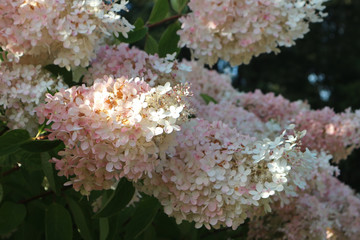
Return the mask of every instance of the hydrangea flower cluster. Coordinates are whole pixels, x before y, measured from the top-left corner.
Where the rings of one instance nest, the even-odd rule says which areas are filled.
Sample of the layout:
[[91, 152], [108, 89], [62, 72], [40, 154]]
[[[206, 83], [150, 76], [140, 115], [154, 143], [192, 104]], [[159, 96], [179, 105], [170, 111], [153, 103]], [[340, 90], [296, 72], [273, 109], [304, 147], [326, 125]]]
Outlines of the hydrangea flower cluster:
[[241, 135], [234, 129], [230, 128], [222, 122], [210, 122], [199, 119], [194, 119], [183, 125], [182, 131], [177, 134], [177, 144], [167, 151], [167, 159], [162, 161], [155, 170], [151, 177], [145, 177], [138, 185], [139, 189], [158, 198], [164, 207], [165, 212], [169, 215], [175, 217], [178, 223], [184, 220], [196, 222], [196, 227], [204, 226], [217, 228], [225, 226], [235, 229], [248, 217], [252, 216], [258, 208], [262, 213], [271, 211], [270, 202], [275, 199], [287, 202], [289, 197], [296, 196], [297, 189], [305, 189], [307, 179], [311, 178], [316, 159], [316, 154], [309, 151], [301, 152], [297, 143], [305, 132], [296, 132], [294, 136], [290, 135], [285, 136], [285, 131], [273, 141], [269, 139], [256, 139], [246, 135]]
[[48, 119], [47, 124], [52, 123], [49, 136], [49, 140], [60, 139], [66, 144], [65, 150], [59, 153], [61, 159], [52, 159], [59, 173], [69, 178], [74, 188], [84, 194], [88, 194], [92, 190], [109, 189], [113, 183], [122, 176], [135, 181], [145, 175], [149, 175], [156, 166], [162, 156], [161, 152], [174, 142], [171, 133], [181, 130], [179, 124], [187, 119], [188, 109], [186, 98], [189, 94], [188, 87], [180, 85], [171, 87], [169, 83], [152, 88], [144, 81], [139, 79], [114, 78], [106, 76], [102, 79], [97, 79], [92, 87], [73, 87], [66, 90], [62, 89], [54, 95], [47, 94], [46, 104], [41, 106], [36, 110], [41, 123]]
[[315, 188], [302, 194], [289, 205], [282, 207], [279, 205], [274, 208], [274, 213], [270, 215], [256, 218], [250, 222], [248, 239], [285, 239], [294, 240], [317, 239], [328, 239], [332, 240], [341, 239], [358, 239], [360, 235], [360, 199], [349, 187], [342, 183], [336, 178], [329, 175], [324, 175], [321, 181], [325, 186], [320, 190]]
[[220, 121], [226, 124], [231, 128], [235, 128], [239, 133], [260, 138], [270, 137], [270, 134], [266, 126], [255, 114], [248, 111], [229, 102], [224, 101], [219, 103], [215, 104], [211, 102], [209, 105], [198, 105], [196, 113], [196, 117], [204, 119], [210, 122], [216, 121]]
[[191, 84], [191, 88], [194, 95], [192, 99], [192, 104], [197, 107], [201, 105], [207, 105], [199, 94], [205, 94], [214, 98], [217, 102], [224, 101], [229, 101], [235, 99], [239, 92], [231, 86], [231, 79], [229, 75], [225, 74], [219, 74], [217, 71], [204, 68], [203, 65], [198, 62], [194, 61], [188, 61], [184, 60], [181, 62], [192, 69], [189, 72], [185, 71], [178, 72], [178, 75], [181, 75], [180, 81], [185, 81]]
[[187, 72], [191, 70], [191, 67], [186, 64], [180, 64], [175, 59], [175, 54], [169, 55], [165, 58], [161, 58], [157, 55], [150, 55], [145, 52], [134, 47], [130, 48], [128, 44], [122, 44], [111, 46], [106, 45], [99, 48], [96, 57], [92, 62], [88, 72], [84, 77], [84, 82], [89, 85], [93, 84], [94, 79], [100, 78], [106, 75], [112, 75], [116, 77], [134, 78], [137, 77], [143, 78], [150, 86], [154, 86], [157, 84], [164, 84], [169, 81], [172, 84], [176, 84], [180, 82], [185, 82], [185, 80], [181, 81], [179, 72]]
[[179, 20], [182, 23], [181, 30], [177, 31], [180, 36], [180, 47], [186, 46], [192, 50], [195, 57], [200, 59], [211, 65], [215, 64], [219, 58], [229, 61], [232, 65], [247, 64], [253, 56], [274, 51], [279, 52], [278, 47], [284, 46], [289, 47], [295, 44], [294, 40], [301, 38], [309, 31], [309, 23], [314, 22], [320, 22], [326, 14], [322, 12], [325, 8], [322, 4], [327, 0], [215, 0], [190, 0], [188, 5], [192, 12]]
[[73, 0], [69, 1], [61, 0], [5, 0], [0, 2], [0, 47], [7, 52], [10, 60], [46, 65], [52, 63], [70, 69], [70, 67], [79, 66], [86, 67], [89, 63], [90, 59], [94, 56], [94, 50], [104, 36], [110, 36], [113, 32], [116, 36], [120, 33], [126, 37], [128, 32], [134, 27], [124, 18], [116, 14], [122, 10], [126, 10], [127, 1], [122, 0], [120, 4], [112, 1], [92, 0]]
[[264, 122], [266, 122], [270, 120], [274, 120], [279, 123], [283, 124], [287, 124], [299, 113], [310, 109], [310, 106], [305, 102], [301, 101], [291, 102], [280, 95], [276, 96], [272, 93], [263, 94], [260, 90], [256, 90], [253, 92], [243, 93], [239, 96], [233, 101], [236, 105], [240, 106], [249, 111], [253, 113], [258, 117]]
[[336, 114], [331, 108], [325, 108], [321, 110], [300, 112], [295, 119], [295, 123], [299, 129], [305, 129], [309, 132], [303, 139], [303, 145], [312, 149], [323, 150], [327, 151], [334, 156], [334, 161], [337, 162], [342, 159], [346, 159], [353, 149], [360, 147], [360, 111], [352, 112], [348, 109], [344, 113]]
[[[282, 128], [293, 122], [298, 130], [307, 130], [307, 134], [302, 140], [302, 151], [307, 148], [320, 151], [325, 151], [333, 155], [333, 161], [338, 162], [342, 159], [346, 159], [349, 154], [356, 148], [360, 147], [360, 110], [353, 112], [349, 109], [342, 113], [336, 114], [331, 108], [325, 108], [321, 110], [311, 110], [308, 104], [301, 101], [291, 102], [280, 95], [276, 97], [273, 93], [263, 94], [259, 89], [252, 93], [243, 93], [236, 96], [232, 102], [237, 106], [241, 107], [256, 115], [262, 121], [268, 125], [270, 120], [278, 124]], [[222, 116], [228, 109], [218, 108], [217, 116]]]
[[[0, 3], [0, 47], [8, 53], [8, 61], [0, 64], [0, 104], [11, 128], [23, 127], [32, 128], [35, 110], [40, 122], [49, 124], [49, 140], [59, 139], [65, 143], [66, 148], [58, 153], [60, 157], [51, 159], [60, 176], [65, 176], [77, 191], [88, 196], [91, 191], [113, 188], [122, 176], [133, 182], [139, 190], [157, 197], [168, 215], [175, 217], [177, 221], [194, 221], [197, 227], [218, 228], [223, 226], [236, 228], [250, 217], [253, 230], [261, 229], [250, 236], [258, 239], [262, 227], [266, 227], [271, 237], [279, 233], [290, 239], [296, 236], [327, 237], [326, 233], [341, 238], [357, 239], [360, 222], [358, 213], [360, 202], [353, 192], [331, 176], [338, 169], [328, 164], [332, 153], [336, 159], [344, 158], [354, 148], [360, 146], [360, 111], [335, 114], [330, 108], [313, 112], [305, 102], [291, 102], [275, 94], [239, 93], [231, 86], [231, 77], [204, 68], [199, 62], [189, 61], [178, 62], [173, 55], [161, 58], [125, 44], [114, 46], [99, 46], [106, 36], [121, 34], [125, 36], [133, 27], [117, 13], [126, 9], [127, 1], [77, 0], [15, 0], [5, 0]], [[307, 31], [309, 23], [321, 21], [324, 0], [217, 0], [201, 1], [190, 0], [189, 5], [193, 12], [182, 18], [181, 45], [192, 48], [196, 57], [212, 65], [221, 57], [233, 64], [248, 63], [252, 57], [264, 52], [277, 51], [278, 46], [290, 46]], [[68, 69], [78, 66], [86, 67], [91, 64], [83, 80], [86, 85], [64, 89], [60, 78], [53, 77], [40, 67], [52, 63]], [[206, 105], [201, 97], [202, 93], [212, 97], [219, 103]], [[35, 108], [43, 99], [47, 89], [60, 92], [46, 95], [45, 103]], [[268, 219], [274, 219], [282, 226], [264, 225]], [[99, 208], [100, 198], [94, 202], [94, 208]], [[192, 95], [189, 84], [195, 94], [193, 100], [188, 97]], [[336, 197], [341, 194], [346, 196], [345, 201]], [[274, 210], [274, 215], [261, 216]], [[188, 120], [194, 112], [197, 118]], [[139, 199], [137, 191], [132, 201]], [[305, 234], [300, 229], [308, 229]], [[305, 130], [309, 132], [304, 138]]]
[[50, 89], [55, 92], [64, 86], [61, 77], [52, 77], [50, 73], [42, 69], [40, 65], [24, 65], [8, 63], [0, 63], [0, 108], [4, 110], [4, 119], [7, 123], [8, 127], [12, 129], [21, 128], [26, 128], [29, 132], [34, 133], [38, 126], [35, 109], [45, 98], [45, 93]]

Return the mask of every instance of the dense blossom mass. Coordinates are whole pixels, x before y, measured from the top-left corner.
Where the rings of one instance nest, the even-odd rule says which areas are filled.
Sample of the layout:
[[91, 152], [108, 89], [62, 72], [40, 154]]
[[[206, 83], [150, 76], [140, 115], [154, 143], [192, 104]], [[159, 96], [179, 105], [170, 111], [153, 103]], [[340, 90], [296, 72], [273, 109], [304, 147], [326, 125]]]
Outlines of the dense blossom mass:
[[202, 98], [199, 94], [205, 94], [212, 97], [218, 102], [223, 101], [227, 101], [235, 99], [238, 94], [239, 94], [237, 90], [233, 88], [231, 84], [231, 77], [225, 74], [220, 74], [214, 70], [209, 70], [205, 68], [201, 63], [194, 61], [188, 62], [190, 61], [183, 60], [182, 63], [191, 68], [191, 72], [179, 72], [178, 74], [182, 75], [181, 81], [185, 80], [191, 84], [191, 88], [194, 93], [193, 99], [192, 103], [196, 106], [201, 105], [206, 105]]
[[253, 113], [263, 121], [266, 122], [270, 120], [274, 120], [279, 123], [283, 124], [287, 124], [298, 114], [302, 112], [310, 109], [310, 106], [306, 103], [302, 101], [291, 102], [280, 95], [276, 96], [272, 93], [263, 94], [260, 90], [257, 90], [253, 92], [244, 93], [232, 100], [233, 103], [244, 108]]
[[109, 36], [113, 33], [118, 35], [119, 33], [125, 36], [134, 27], [128, 23], [127, 20], [116, 14], [122, 10], [126, 10], [127, 1], [122, 0], [120, 3], [106, 3], [101, 0], [73, 0], [69, 1], [61, 0], [5, 0], [0, 2], [0, 46], [3, 50], [8, 51], [8, 58], [12, 60], [17, 61], [40, 64], [44, 65], [53, 63], [62, 67], [66, 67], [81, 66], [86, 67], [94, 54], [94, 50], [104, 37]]
[[38, 123], [35, 112], [35, 108], [43, 101], [48, 90], [56, 91], [65, 86], [64, 85], [60, 77], [52, 77], [50, 73], [42, 69], [40, 65], [25, 65], [6, 63], [0, 63], [0, 107], [4, 112], [3, 120], [7, 121], [7, 126], [11, 128], [24, 128], [33, 133], [37, 129]]
[[130, 48], [128, 44], [120, 44], [116, 46], [110, 46], [106, 45], [99, 48], [96, 57], [92, 62], [88, 72], [84, 78], [84, 82], [91, 86], [94, 80], [105, 75], [112, 75], [116, 77], [123, 77], [130, 78], [141, 77], [151, 86], [168, 82], [175, 84], [181, 82], [186, 82], [185, 76], [182, 81], [181, 79], [182, 75], [179, 73], [191, 71], [191, 67], [187, 64], [180, 64], [175, 59], [175, 54], [169, 55], [165, 58], [161, 58], [157, 55], [150, 55], [143, 51], [134, 47]]
[[215, 64], [219, 58], [229, 61], [232, 65], [247, 64], [253, 57], [263, 53], [268, 53], [273, 51], [279, 52], [278, 47], [284, 46], [288, 47], [295, 44], [294, 40], [301, 38], [309, 31], [309, 23], [322, 21], [322, 18], [326, 15], [323, 11], [325, 7], [321, 4], [327, 0], [214, 0], [190, 0], [189, 6], [192, 12], [180, 19], [182, 26], [179, 32], [181, 46], [186, 46], [192, 50], [195, 57], [205, 61], [211, 65]]
[[294, 240], [317, 239], [328, 239], [332, 240], [341, 239], [358, 239], [360, 235], [360, 198], [354, 194], [354, 191], [334, 177], [329, 175], [325, 175], [317, 181], [322, 184], [321, 188], [312, 187], [297, 198], [287, 206], [282, 206], [278, 205], [274, 206], [274, 213], [270, 215], [257, 218], [250, 222], [248, 239], [273, 239], [277, 240], [284, 239]]
[[[349, 109], [339, 115], [331, 109], [312, 110], [305, 101], [292, 102], [272, 93], [265, 94], [258, 90], [248, 93], [239, 92], [232, 87], [230, 76], [205, 68], [204, 63], [214, 64], [220, 57], [234, 64], [248, 63], [252, 57], [266, 52], [277, 51], [279, 47], [292, 45], [308, 31], [310, 23], [321, 21], [325, 14], [322, 0], [190, 0], [189, 5], [192, 12], [181, 18], [180, 45], [187, 46], [200, 61], [176, 61], [176, 53], [161, 58], [126, 44], [112, 45], [105, 38], [120, 34], [126, 37], [134, 27], [118, 14], [126, 8], [127, 1], [77, 0], [5, 0], [0, 2], [0, 45], [4, 60], [0, 64], [0, 118], [10, 128], [25, 128], [34, 134], [37, 126], [35, 112], [40, 123], [46, 123], [47, 138], [62, 140], [66, 146], [52, 159], [59, 176], [65, 176], [76, 191], [88, 196], [94, 190], [113, 189], [122, 177], [133, 182], [136, 192], [130, 204], [139, 199], [139, 192], [144, 192], [157, 198], [163, 206], [166, 214], [175, 218], [178, 224], [184, 220], [195, 222], [195, 226], [210, 228], [230, 227], [235, 229], [249, 219], [249, 239], [360, 239], [360, 198], [336, 178], [339, 173], [338, 168], [329, 164], [346, 158], [352, 150], [360, 146], [360, 110], [353, 112]], [[43, 68], [51, 63], [72, 71], [75, 76], [77, 66], [84, 67], [83, 85], [66, 88], [61, 77], [53, 76]], [[101, 208], [102, 196], [93, 203], [94, 210]]]
[[268, 128], [266, 124], [261, 121], [255, 114], [233, 104], [229, 102], [222, 102], [215, 104], [211, 102], [209, 105], [202, 105], [198, 104], [196, 115], [198, 117], [210, 121], [220, 121], [226, 123], [229, 127], [234, 128], [239, 132], [244, 135], [248, 135], [256, 137], [270, 137], [272, 134], [269, 132], [275, 132]]
[[333, 155], [336, 162], [342, 159], [346, 159], [349, 154], [356, 148], [360, 147], [360, 111], [351, 112], [349, 108], [344, 113], [337, 114], [331, 109], [327, 107], [321, 110], [302, 112], [296, 116], [295, 123], [299, 129], [307, 129], [308, 133], [303, 140], [303, 145], [312, 149], [323, 150], [327, 151]]
[[[265, 123], [272, 121], [279, 124], [279, 126], [283, 127], [293, 122], [298, 130], [307, 130], [307, 134], [302, 140], [302, 150], [308, 148], [320, 151], [325, 151], [333, 155], [335, 163], [345, 158], [356, 148], [360, 147], [360, 110], [353, 112], [348, 108], [345, 112], [336, 114], [333, 110], [327, 107], [320, 110], [311, 110], [309, 105], [305, 102], [300, 101], [292, 102], [280, 96], [276, 96], [272, 93], [264, 94], [258, 90], [253, 93], [244, 93], [240, 94], [235, 97], [234, 105], [241, 107], [253, 113]], [[221, 111], [227, 111], [219, 109], [218, 115], [222, 115]]]
[[168, 159], [160, 163], [152, 177], [146, 177], [139, 185], [139, 189], [158, 198], [163, 205], [166, 213], [175, 217], [178, 223], [184, 220], [195, 221], [198, 228], [204, 225], [208, 228], [213, 227], [227, 226], [236, 229], [247, 217], [251, 217], [258, 210], [262, 213], [271, 211], [270, 204], [274, 199], [286, 203], [289, 197], [296, 196], [298, 189], [304, 189], [307, 184], [306, 181], [312, 177], [318, 156], [310, 151], [301, 152], [297, 144], [305, 132], [294, 133], [296, 135], [285, 135], [285, 131], [279, 136], [272, 140], [268, 139], [258, 139], [239, 134], [235, 129], [230, 128], [222, 122], [209, 122], [199, 119], [195, 119], [182, 126], [182, 131], [178, 133], [176, 146], [167, 152]]
[[76, 190], [80, 190], [86, 195], [92, 190], [107, 189], [122, 176], [133, 180], [140, 179], [143, 175], [150, 174], [161, 158], [163, 149], [172, 144], [172, 133], [180, 130], [179, 124], [187, 118], [188, 107], [185, 100], [189, 93], [188, 88], [180, 85], [171, 87], [169, 83], [152, 88], [145, 82], [139, 79], [114, 78], [106, 76], [102, 79], [97, 79], [92, 87], [74, 87], [66, 90], [62, 89], [54, 95], [48, 94], [46, 100], [48, 104], [40, 106], [37, 113], [42, 123], [46, 117], [51, 124], [49, 139], [61, 139], [66, 145], [65, 150], [59, 153], [63, 158], [52, 160], [59, 171], [59, 175], [63, 175], [71, 178], [71, 182]]

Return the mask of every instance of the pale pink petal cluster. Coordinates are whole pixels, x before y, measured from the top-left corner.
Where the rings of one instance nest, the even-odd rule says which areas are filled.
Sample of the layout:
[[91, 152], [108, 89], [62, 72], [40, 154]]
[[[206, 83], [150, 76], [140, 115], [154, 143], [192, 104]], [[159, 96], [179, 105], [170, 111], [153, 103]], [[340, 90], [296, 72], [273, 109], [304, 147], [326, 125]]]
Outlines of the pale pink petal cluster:
[[276, 96], [274, 93], [270, 93], [264, 94], [260, 90], [256, 90], [253, 92], [243, 93], [236, 98], [235, 104], [253, 113], [264, 122], [272, 120], [285, 125], [297, 115], [301, 112], [305, 111], [310, 109], [310, 106], [305, 102], [299, 101], [291, 102], [280, 95]]
[[191, 84], [191, 89], [194, 95], [192, 99], [192, 104], [196, 107], [202, 105], [207, 105], [200, 95], [201, 94], [205, 94], [213, 98], [218, 102], [223, 101], [228, 101], [235, 98], [239, 94], [237, 90], [232, 87], [231, 82], [231, 77], [226, 74], [220, 74], [216, 71], [207, 69], [200, 63], [196, 61], [189, 61], [183, 60], [183, 64], [191, 68], [191, 71], [182, 71], [177, 74], [181, 76], [181, 81], [185, 81]]
[[274, 213], [263, 217], [258, 217], [250, 222], [248, 239], [273, 239], [278, 240], [282, 239], [295, 240], [315, 239], [348, 240], [360, 239], [360, 198], [355, 195], [354, 191], [334, 177], [328, 175], [319, 180], [325, 185], [321, 190], [314, 188], [301, 195], [290, 204], [284, 207], [274, 207]]
[[193, 51], [194, 56], [212, 65], [220, 58], [230, 62], [232, 65], [247, 64], [253, 57], [263, 53], [275, 52], [279, 52], [279, 47], [285, 46], [289, 47], [295, 44], [294, 40], [301, 38], [309, 31], [309, 23], [322, 21], [322, 18], [327, 15], [323, 12], [324, 8], [323, 3], [327, 0], [214, 0], [190, 0], [188, 5], [192, 12], [179, 20], [182, 23], [181, 30], [177, 31], [180, 36], [180, 47], [186, 46]]
[[180, 130], [179, 124], [187, 119], [187, 104], [185, 100], [189, 93], [187, 87], [180, 85], [171, 87], [169, 83], [152, 88], [144, 81], [139, 79], [114, 78], [105, 76], [101, 79], [96, 80], [92, 87], [73, 87], [66, 90], [62, 89], [54, 95], [47, 94], [46, 103], [36, 110], [41, 123], [47, 118], [47, 124], [52, 123], [50, 131], [49, 140], [60, 139], [65, 143], [66, 147], [64, 151], [59, 152], [61, 159], [52, 159], [59, 174], [68, 177], [74, 188], [84, 194], [88, 194], [92, 190], [109, 189], [113, 183], [122, 176], [135, 181], [145, 175], [150, 175], [163, 156], [161, 152], [173, 143], [173, 133]]
[[4, 117], [8, 127], [12, 129], [21, 128], [27, 129], [30, 133], [34, 133], [37, 129], [38, 123], [35, 112], [35, 108], [44, 101], [47, 90], [56, 91], [63, 87], [64, 87], [61, 77], [52, 77], [50, 73], [38, 66], [32, 65], [23, 65], [12, 63], [0, 63], [0, 107], [4, 112]]
[[112, 75], [116, 77], [123, 77], [128, 78], [141, 77], [151, 86], [168, 82], [172, 84], [176, 84], [180, 82], [184, 82], [186, 81], [180, 81], [179, 71], [184, 71], [186, 72], [191, 70], [191, 67], [184, 64], [178, 63], [175, 59], [175, 55], [168, 55], [164, 58], [160, 58], [157, 54], [153, 55], [150, 55], [143, 51], [134, 47], [130, 48], [128, 44], [122, 44], [111, 46], [106, 45], [99, 48], [95, 59], [91, 62], [91, 66], [84, 78], [84, 82], [89, 85], [93, 84], [94, 79], [100, 78], [105, 75]]
[[334, 156], [334, 161], [337, 162], [342, 159], [346, 159], [349, 154], [356, 148], [360, 147], [360, 111], [352, 112], [348, 109], [343, 113], [337, 114], [331, 109], [326, 107], [325, 109], [319, 110], [305, 111], [298, 114], [294, 121], [298, 129], [306, 129], [308, 133], [303, 139], [303, 146], [308, 148], [327, 151]]
[[8, 52], [8, 58], [11, 60], [44, 65], [52, 63], [69, 69], [75, 66], [88, 66], [91, 59], [94, 55], [94, 51], [97, 46], [105, 36], [117, 35], [120, 33], [126, 37], [128, 32], [134, 27], [123, 18], [116, 13], [126, 9], [127, 1], [121, 0], [120, 4], [112, 1], [105, 2], [101, 0], [18, 0], [4, 0], [0, 2], [0, 47], [4, 50]]
[[[334, 156], [332, 161], [337, 162], [342, 159], [346, 159], [349, 154], [356, 148], [360, 147], [360, 110], [353, 112], [349, 109], [342, 113], [336, 114], [331, 108], [326, 108], [319, 110], [311, 110], [307, 103], [301, 101], [291, 102], [280, 95], [276, 97], [273, 93], [263, 94], [259, 89], [252, 93], [243, 93], [236, 96], [232, 102], [237, 106], [241, 107], [256, 115], [260, 119], [268, 125], [273, 121], [273, 127], [276, 123], [282, 128], [293, 122], [298, 130], [306, 130], [307, 134], [302, 140], [302, 149], [305, 150], [307, 148], [319, 151], [325, 151]], [[219, 109], [219, 111], [226, 111], [225, 109]], [[218, 115], [223, 115], [219, 112]]]
[[216, 121], [220, 121], [226, 124], [231, 128], [235, 128], [238, 132], [242, 134], [260, 138], [261, 137], [265, 138], [271, 135], [268, 130], [265, 123], [262, 122], [255, 114], [248, 111], [229, 102], [224, 101], [216, 104], [212, 103], [212, 102], [207, 105], [198, 105], [196, 113], [196, 117], [204, 119], [210, 122]]
[[235, 229], [256, 211], [263, 213], [271, 211], [270, 203], [274, 200], [279, 200], [284, 203], [288, 202], [290, 197], [296, 196], [299, 189], [305, 189], [306, 181], [311, 178], [315, 168], [316, 154], [309, 151], [301, 152], [297, 144], [304, 133], [297, 132], [293, 135], [285, 135], [285, 131], [273, 140], [267, 139], [258, 139], [239, 134], [236, 129], [231, 128], [221, 122], [210, 122], [200, 119], [194, 119], [182, 126], [182, 131], [177, 134], [175, 146], [167, 150], [167, 159], [162, 161], [155, 170], [151, 177], [146, 177], [136, 185], [140, 190], [153, 195], [159, 199], [167, 214], [174, 217], [178, 223], [184, 220], [196, 222], [196, 227], [218, 228], [224, 225]]

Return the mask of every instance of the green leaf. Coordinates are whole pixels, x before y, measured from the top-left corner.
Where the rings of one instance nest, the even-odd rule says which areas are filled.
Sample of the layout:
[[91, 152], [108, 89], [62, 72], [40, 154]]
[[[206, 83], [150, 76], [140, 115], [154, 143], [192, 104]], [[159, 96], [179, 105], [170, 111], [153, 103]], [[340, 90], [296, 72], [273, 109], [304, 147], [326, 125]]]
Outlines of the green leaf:
[[66, 198], [68, 205], [69, 203], [70, 210], [71, 212], [76, 225], [80, 231], [80, 234], [83, 239], [88, 240], [94, 239], [90, 230], [89, 223], [85, 217], [85, 216], [82, 210], [76, 201], [68, 197]]
[[49, 183], [51, 190], [53, 190], [58, 196], [60, 193], [60, 188], [56, 182], [54, 169], [52, 164], [49, 161], [50, 157], [49, 154], [45, 153], [41, 155], [41, 163], [44, 174], [46, 177]]
[[20, 145], [32, 140], [31, 139], [29, 134], [26, 130], [20, 129], [16, 129], [7, 132], [1, 136], [0, 137], [0, 156], [7, 155], [15, 152], [19, 149]]
[[44, 207], [42, 202], [43, 201], [39, 200], [38, 201], [34, 201], [30, 202], [26, 205], [27, 214], [26, 219], [17, 229], [17, 230], [14, 235], [12, 235], [11, 239], [18, 240], [37, 240], [44, 239], [44, 234], [45, 228], [44, 230], [45, 220], [45, 212], [46, 206]]
[[158, 44], [156, 40], [150, 35], [147, 35], [147, 36], [145, 44], [145, 48], [144, 48], [147, 53], [150, 54], [154, 54], [158, 52]]
[[111, 231], [107, 239], [108, 240], [117, 240], [119, 235], [119, 234], [123, 234], [125, 229], [123, 225], [124, 225], [131, 220], [130, 219], [134, 213], [135, 212], [135, 208], [132, 206], [130, 206], [125, 208], [118, 214], [117, 215], [110, 218], [113, 224], [111, 227], [112, 230]]
[[136, 30], [136, 28], [139, 29], [143, 27], [144, 27], [144, 22], [142, 18], [138, 18], [135, 22], [134, 24], [135, 28]]
[[179, 14], [183, 11], [186, 6], [188, 2], [188, 0], [171, 0], [170, 3], [171, 1], [171, 5], [174, 10]]
[[169, 5], [168, 0], [156, 0], [156, 1], [151, 12], [150, 16], [148, 20], [148, 23], [152, 24], [153, 23], [158, 22], [162, 20], [166, 17], [169, 12], [170, 8]]
[[46, 212], [45, 219], [45, 238], [48, 240], [71, 240], [73, 235], [72, 222], [71, 217], [69, 213], [63, 206], [56, 203], [52, 203]]
[[135, 28], [134, 30], [128, 33], [128, 37], [126, 39], [124, 36], [120, 35], [116, 38], [120, 41], [126, 43], [134, 43], [144, 38], [148, 31], [148, 28], [144, 26], [144, 23], [142, 19], [140, 18], [138, 18], [134, 24]]
[[106, 240], [107, 236], [108, 238], [109, 232], [109, 223], [108, 218], [100, 218], [99, 220], [100, 236], [100, 240]]
[[73, 81], [73, 78], [72, 71], [67, 71], [66, 68], [63, 68], [53, 64], [52, 64], [45, 66], [45, 69], [52, 73], [55, 77], [59, 76], [63, 77], [64, 82], [70, 87], [77, 85], [77, 83]]
[[157, 199], [148, 197], [148, 198], [143, 199], [136, 207], [135, 213], [134, 214], [129, 223], [126, 227], [125, 238], [127, 240], [134, 239], [141, 235], [147, 228], [152, 222], [156, 215], [160, 207], [160, 205]]
[[170, 239], [174, 240], [181, 239], [181, 233], [179, 228], [174, 218], [167, 216], [163, 211], [159, 211], [154, 220], [154, 226], [162, 226], [156, 229], [159, 238], [166, 239]]
[[3, 188], [1, 183], [0, 186], [0, 204], [2, 201], [4, 193]]
[[216, 104], [218, 103], [215, 99], [210, 96], [206, 94], [200, 94], [200, 95], [206, 103], [206, 104], [210, 104], [208, 103], [212, 102]]
[[174, 52], [178, 53], [180, 50], [180, 48], [178, 48], [178, 43], [180, 38], [178, 34], [176, 33], [180, 28], [180, 23], [178, 22], [174, 22], [176, 23], [171, 24], [164, 32], [161, 37], [159, 43], [159, 55], [160, 57], [164, 57], [168, 54], [173, 54]]
[[42, 152], [46, 152], [57, 147], [58, 146], [63, 142], [59, 140], [52, 141], [48, 140], [32, 140], [34, 141], [27, 142], [21, 145], [20, 147], [25, 150], [29, 152], [33, 152], [37, 153]]
[[158, 238], [154, 227], [150, 225], [144, 232], [143, 235], [143, 239], [146, 240], [157, 240]]
[[31, 240], [41, 240], [42, 238], [42, 232], [40, 232], [33, 228], [33, 227], [29, 221], [27, 221], [23, 223], [25, 224], [21, 224], [14, 234], [11, 237], [11, 239], [16, 240], [29, 240], [29, 236], [31, 236]]
[[116, 189], [112, 194], [105, 204], [94, 216], [94, 218], [109, 217], [114, 215], [120, 212], [130, 201], [133, 197], [135, 190], [131, 182], [130, 182], [123, 178], [118, 184]]
[[5, 202], [1, 205], [0, 210], [0, 234], [6, 234], [10, 232], [20, 225], [23, 221], [25, 219], [26, 213], [26, 209], [24, 205], [10, 202]]
[[73, 82], [79, 83], [83, 83], [81, 81], [84, 76], [87, 72], [87, 69], [83, 67], [79, 66], [75, 67], [73, 67], [72, 70], [72, 78]]

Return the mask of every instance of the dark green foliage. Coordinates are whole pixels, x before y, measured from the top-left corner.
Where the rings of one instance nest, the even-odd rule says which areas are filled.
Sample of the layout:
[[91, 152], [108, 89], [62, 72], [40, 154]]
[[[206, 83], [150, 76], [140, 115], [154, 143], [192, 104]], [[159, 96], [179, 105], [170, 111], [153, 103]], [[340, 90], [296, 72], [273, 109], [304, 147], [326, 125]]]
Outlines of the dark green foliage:
[[24, 205], [10, 202], [3, 202], [0, 207], [0, 235], [7, 234], [9, 233], [22, 223], [25, 218], [26, 214], [26, 209]]
[[155, 0], [155, 3], [153, 7], [149, 18], [148, 23], [151, 24], [158, 22], [164, 19], [169, 13], [169, 5], [168, 0]]
[[94, 218], [110, 217], [118, 213], [129, 203], [132, 198], [134, 194], [135, 190], [131, 182], [127, 181], [126, 179], [122, 179], [118, 184], [116, 189], [111, 195], [107, 201], [104, 205], [94, 216]]
[[156, 215], [160, 207], [160, 204], [157, 199], [153, 198], [144, 198], [136, 207], [136, 209], [129, 223], [126, 227], [125, 235], [125, 239], [128, 240], [134, 239], [138, 237], [149, 227]]
[[159, 55], [160, 57], [164, 57], [168, 54], [173, 54], [174, 52], [179, 53], [180, 50], [178, 46], [179, 37], [176, 33], [180, 28], [180, 23], [178, 22], [174, 22], [176, 23], [171, 24], [163, 33], [160, 39], [159, 44]]
[[217, 103], [217, 101], [212, 97], [206, 94], [200, 94], [200, 95], [207, 105], [208, 104], [211, 102], [215, 103], [216, 105]]
[[54, 203], [50, 205], [46, 211], [45, 220], [45, 236], [47, 240], [68, 240], [72, 239], [73, 235], [72, 219], [68, 211], [62, 205], [55, 203]]
[[15, 129], [17, 130], [12, 130], [7, 132], [1, 136], [0, 137], [0, 156], [2, 156], [10, 154], [15, 152], [18, 151], [22, 144], [27, 143], [25, 142], [30, 142], [31, 139], [29, 133], [25, 130], [19, 129]]

